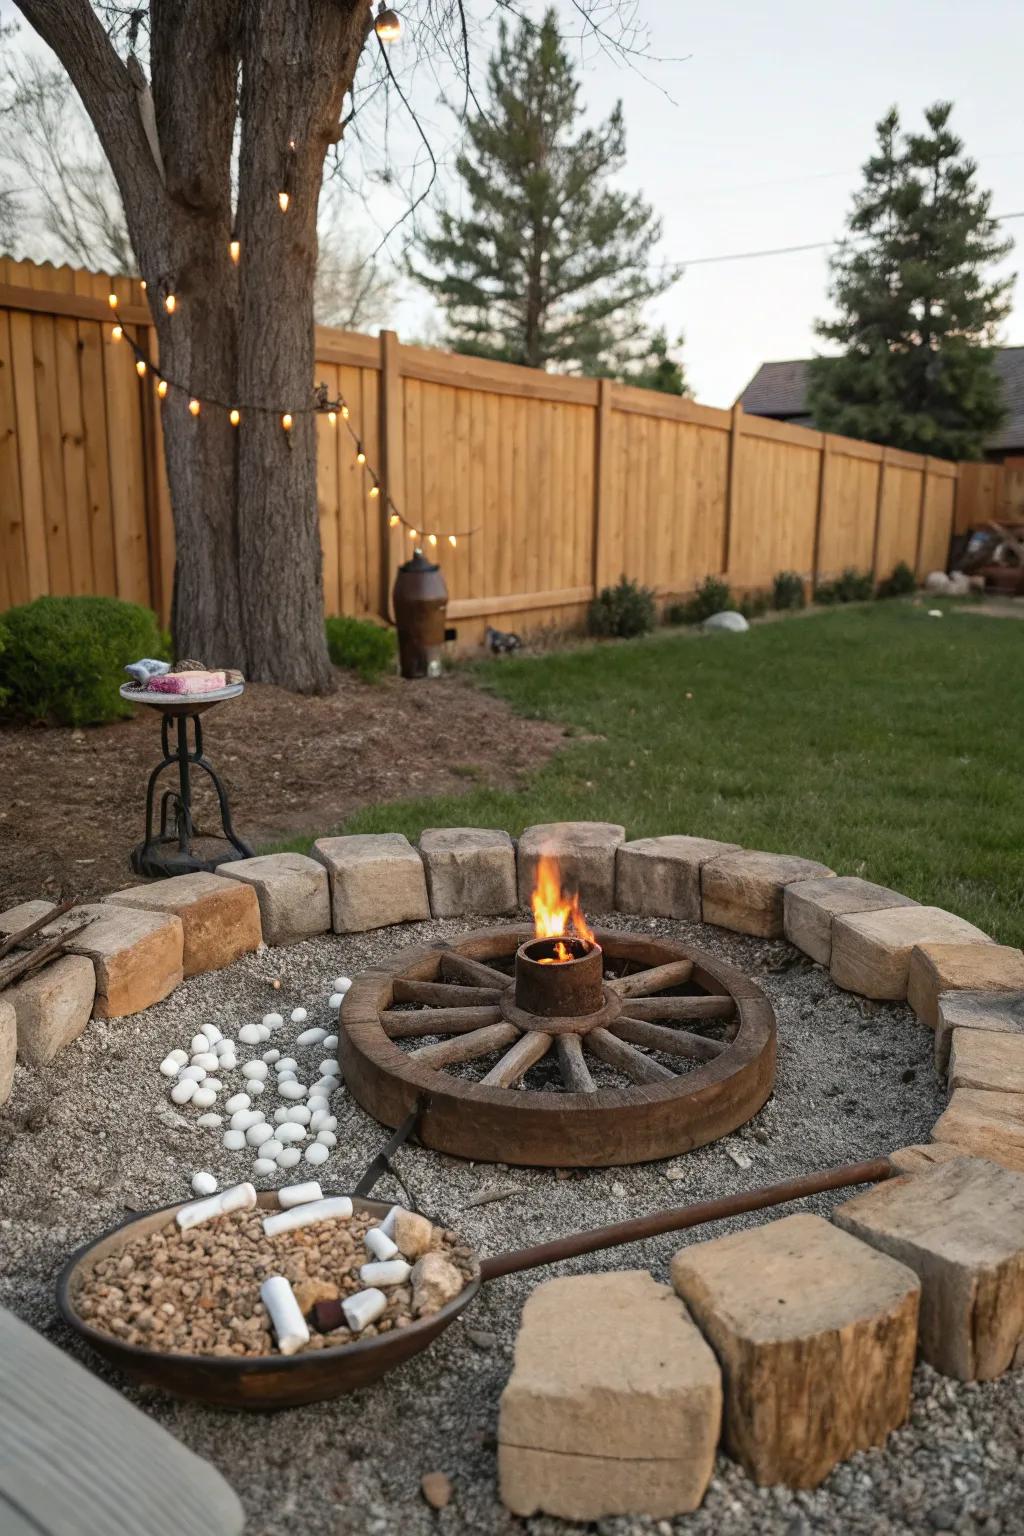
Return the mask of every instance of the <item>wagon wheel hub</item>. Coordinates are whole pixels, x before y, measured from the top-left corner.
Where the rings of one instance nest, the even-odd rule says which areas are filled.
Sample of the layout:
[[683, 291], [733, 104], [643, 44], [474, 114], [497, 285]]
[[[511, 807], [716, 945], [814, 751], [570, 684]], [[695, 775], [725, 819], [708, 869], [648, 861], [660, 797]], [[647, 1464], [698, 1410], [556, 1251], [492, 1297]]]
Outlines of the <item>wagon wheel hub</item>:
[[766, 995], [742, 973], [702, 952], [677, 944], [609, 931], [597, 935], [600, 947], [576, 940], [570, 961], [554, 964], [529, 930], [512, 927], [474, 932], [455, 944], [402, 950], [391, 966], [356, 979], [343, 1007], [341, 1047], [345, 1076], [357, 1101], [384, 1123], [397, 1126], [417, 1101], [428, 1100], [419, 1129], [423, 1144], [469, 1158], [549, 1166], [604, 1166], [676, 1155], [725, 1135], [756, 1113], [773, 1089], [776, 1021]]

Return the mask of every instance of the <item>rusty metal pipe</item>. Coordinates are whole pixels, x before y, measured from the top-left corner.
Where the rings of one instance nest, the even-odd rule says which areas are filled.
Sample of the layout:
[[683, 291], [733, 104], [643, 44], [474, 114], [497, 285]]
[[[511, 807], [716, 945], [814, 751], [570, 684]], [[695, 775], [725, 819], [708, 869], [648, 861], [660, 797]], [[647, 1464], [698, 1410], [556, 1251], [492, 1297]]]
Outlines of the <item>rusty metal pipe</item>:
[[485, 1258], [481, 1263], [481, 1280], [485, 1282], [510, 1274], [537, 1268], [586, 1254], [774, 1206], [816, 1194], [857, 1185], [878, 1183], [894, 1175], [896, 1171], [887, 1159], [882, 1158], [818, 1172], [754, 1190], [670, 1210], [594, 1229], [528, 1248]]

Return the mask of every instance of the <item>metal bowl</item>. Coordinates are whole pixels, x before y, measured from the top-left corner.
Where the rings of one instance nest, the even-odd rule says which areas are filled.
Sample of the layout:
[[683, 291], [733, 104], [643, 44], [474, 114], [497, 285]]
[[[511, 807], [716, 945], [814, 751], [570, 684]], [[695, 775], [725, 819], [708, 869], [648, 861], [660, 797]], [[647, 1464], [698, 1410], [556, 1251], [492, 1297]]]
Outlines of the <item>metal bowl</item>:
[[[84, 1279], [98, 1262], [121, 1251], [129, 1242], [165, 1224], [187, 1201], [157, 1210], [136, 1214], [71, 1255], [57, 1281], [57, 1304], [64, 1319], [88, 1344], [131, 1379], [174, 1396], [234, 1409], [267, 1410], [297, 1406], [333, 1398], [365, 1386], [425, 1349], [475, 1297], [481, 1282], [476, 1278], [437, 1313], [390, 1333], [341, 1346], [292, 1356], [230, 1357], [169, 1353], [125, 1343], [93, 1327], [78, 1314], [75, 1303]], [[352, 1197], [355, 1209], [384, 1217], [391, 1204]], [[258, 1195], [260, 1209], [279, 1210], [275, 1191]]]

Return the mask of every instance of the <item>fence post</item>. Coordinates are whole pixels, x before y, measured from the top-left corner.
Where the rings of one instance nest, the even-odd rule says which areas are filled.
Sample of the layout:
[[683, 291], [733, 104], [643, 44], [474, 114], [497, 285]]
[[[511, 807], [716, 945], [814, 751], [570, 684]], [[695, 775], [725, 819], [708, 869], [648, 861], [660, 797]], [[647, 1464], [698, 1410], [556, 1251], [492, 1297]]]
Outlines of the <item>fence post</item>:
[[613, 421], [613, 381], [602, 377], [598, 382], [598, 396], [595, 418], [595, 450], [592, 552], [592, 582], [595, 594], [601, 589], [606, 577], [607, 553], [606, 547], [608, 518], [611, 510], [612, 489]]
[[827, 504], [829, 463], [832, 455], [832, 437], [827, 433], [822, 435], [819, 474], [819, 483], [814, 536], [810, 596], [811, 600], [821, 578], [820, 560], [822, 525]]
[[732, 561], [732, 534], [735, 509], [738, 497], [739, 471], [739, 446], [743, 431], [743, 406], [737, 401], [732, 407], [728, 459], [728, 472], [722, 548], [721, 574], [728, 579]]
[[918, 521], [915, 550], [914, 565], [915, 574], [921, 580], [926, 573], [921, 571], [921, 563], [929, 479], [929, 468], [930, 460], [928, 456], [922, 456], [921, 483], [921, 489], [918, 507]]
[[883, 446], [880, 451], [878, 482], [875, 503], [875, 517], [871, 564], [871, 571], [876, 584], [880, 579], [878, 569], [878, 557], [883, 503], [885, 491], [885, 481], [887, 449]]
[[378, 607], [380, 615], [386, 619], [390, 616], [391, 593], [395, 566], [392, 531], [389, 526], [391, 502], [400, 510], [405, 504], [404, 416], [401, 377], [400, 346], [397, 332], [383, 329], [380, 333], [381, 376], [379, 408], [384, 494], [379, 498], [380, 512], [380, 561]]

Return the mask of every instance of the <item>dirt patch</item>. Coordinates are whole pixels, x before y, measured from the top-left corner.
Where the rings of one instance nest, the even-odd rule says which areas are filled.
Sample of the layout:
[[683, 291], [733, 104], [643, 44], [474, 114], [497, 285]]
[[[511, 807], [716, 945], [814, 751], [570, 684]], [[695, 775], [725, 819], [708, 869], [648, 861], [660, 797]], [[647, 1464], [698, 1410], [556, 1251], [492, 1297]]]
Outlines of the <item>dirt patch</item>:
[[[523, 774], [549, 758], [562, 740], [561, 727], [519, 717], [459, 676], [414, 684], [392, 678], [371, 687], [339, 671], [337, 692], [325, 698], [303, 698], [269, 685], [250, 685], [243, 696], [204, 715], [206, 754], [225, 780], [238, 833], [257, 849], [302, 833], [330, 833], [363, 806], [410, 797], [457, 793], [476, 783], [499, 788], [517, 788]], [[134, 882], [128, 863], [129, 849], [143, 837], [146, 778], [160, 757], [159, 719], [153, 710], [141, 707], [133, 720], [90, 729], [27, 727], [0, 729], [0, 904], [41, 897], [88, 899]], [[205, 788], [195, 796], [198, 827], [212, 827], [215, 801]], [[169, 770], [163, 783], [176, 782]]]

